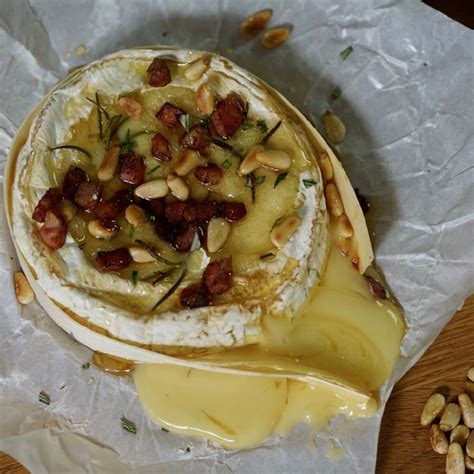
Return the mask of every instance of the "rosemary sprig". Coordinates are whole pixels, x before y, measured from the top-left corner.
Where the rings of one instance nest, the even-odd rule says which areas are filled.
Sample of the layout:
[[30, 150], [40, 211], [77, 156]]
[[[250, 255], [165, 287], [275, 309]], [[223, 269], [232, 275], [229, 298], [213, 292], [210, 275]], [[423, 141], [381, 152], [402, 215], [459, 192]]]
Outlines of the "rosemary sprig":
[[219, 147], [232, 152], [234, 149], [231, 145], [222, 141], [215, 137], [212, 138], [212, 143], [213, 143]]
[[340, 56], [342, 60], [346, 60], [348, 57], [353, 51], [353, 50], [352, 46], [350, 46], [348, 47], [342, 51], [341, 50]]
[[38, 400], [42, 403], [48, 405], [50, 405], [51, 401], [50, 402], [50, 397], [46, 392], [42, 391], [40, 391]]
[[158, 254], [154, 248], [145, 242], [141, 240], [137, 239], [135, 242], [140, 246], [149, 252], [151, 256], [152, 256], [157, 260], [170, 266], [177, 266], [181, 265], [181, 262], [172, 262], [163, 257], [159, 254]]
[[131, 282], [134, 287], [137, 285], [138, 277], [138, 271], [134, 270], [131, 275]]
[[[106, 110], [100, 103], [99, 101], [86, 97], [86, 101], [87, 100], [92, 103], [98, 107], [104, 116], [108, 124], [109, 122], [110, 124], [110, 116], [108, 112]], [[96, 92], [96, 97], [97, 99], [98, 95]]]
[[273, 128], [268, 131], [268, 132], [264, 137], [261, 142], [261, 144], [265, 144], [273, 134], [277, 131], [280, 126], [282, 122], [283, 121], [279, 121]]
[[314, 180], [310, 179], [304, 179], [302, 180], [305, 187], [305, 188], [309, 188], [314, 186], [317, 183]]
[[153, 286], [156, 286], [157, 282], [158, 283], [172, 274], [177, 270], [177, 267], [176, 267], [164, 272], [160, 272], [160, 274], [152, 283]]
[[102, 114], [99, 96], [97, 92], [95, 92], [96, 105], [97, 109], [97, 119], [98, 123], [99, 135], [100, 139], [103, 140], [103, 131]]
[[176, 290], [179, 286], [183, 280], [186, 274], [186, 268], [181, 274], [180, 276], [172, 286], [159, 300], [153, 307], [151, 311], [153, 311], [160, 305], [166, 301]]
[[106, 149], [110, 148], [111, 141], [118, 131], [123, 124], [128, 120], [127, 116], [120, 115], [116, 115], [112, 117], [111, 116], [107, 130], [104, 135], [104, 142]]
[[136, 226], [132, 225], [129, 227], [128, 236], [133, 239], [135, 231], [135, 227]]
[[132, 140], [132, 135], [131, 137], [130, 129], [127, 129], [127, 132], [125, 140], [122, 143], [120, 152], [123, 153], [128, 153], [135, 145], [136, 147], [136, 142]]
[[288, 172], [283, 172], [285, 173], [280, 173], [276, 179], [274, 185], [274, 189], [283, 181], [285, 180], [288, 174]]
[[146, 174], [148, 175], [152, 174], [156, 171], [162, 166], [160, 165], [158, 165], [154, 167], [148, 171], [147, 172]]
[[136, 435], [137, 431], [135, 423], [122, 416], [121, 419], [121, 426], [123, 430], [135, 435]]
[[92, 159], [92, 156], [90, 152], [79, 146], [75, 145], [69, 145], [66, 144], [62, 145], [56, 145], [52, 147], [50, 147], [50, 150], [53, 151], [61, 149], [71, 149], [77, 151], [78, 151], [84, 154], [90, 159]]
[[226, 170], [230, 168], [232, 164], [227, 158], [226, 160], [221, 163], [222, 168], [226, 169]]

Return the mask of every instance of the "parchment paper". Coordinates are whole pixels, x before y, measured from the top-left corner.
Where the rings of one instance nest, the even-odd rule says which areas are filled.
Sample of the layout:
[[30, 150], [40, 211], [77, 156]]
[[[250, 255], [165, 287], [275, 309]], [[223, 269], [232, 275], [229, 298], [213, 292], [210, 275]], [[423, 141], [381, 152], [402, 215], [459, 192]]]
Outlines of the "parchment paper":
[[[321, 115], [330, 106], [348, 126], [347, 139], [336, 148], [354, 185], [368, 198], [372, 206], [367, 218], [375, 247], [376, 260], [405, 311], [409, 325], [399, 361], [381, 396], [384, 404], [395, 381], [414, 364], [474, 288], [474, 33], [416, 1], [283, 0], [276, 2], [232, 0], [103, 1], [2, 0], [0, 14], [0, 158], [2, 171], [16, 128], [45, 93], [73, 67], [119, 49], [147, 44], [165, 44], [209, 50], [217, 50], [269, 82], [321, 127]], [[300, 426], [284, 440], [273, 439], [251, 451], [227, 452], [203, 442], [163, 432], [146, 418], [130, 379], [111, 377], [91, 367], [80, 368], [92, 355], [55, 326], [36, 303], [22, 308], [15, 300], [11, 274], [18, 268], [2, 212], [0, 223], [0, 404], [0, 448], [10, 452], [34, 472], [122, 472], [205, 473], [370, 472], [374, 470], [381, 410], [376, 417], [347, 426], [340, 418], [326, 431], [315, 435], [309, 444], [306, 427]], [[295, 27], [289, 43], [273, 51], [263, 50], [257, 40], [245, 42], [238, 37], [238, 24], [249, 14], [269, 5], [275, 10], [272, 24], [291, 23]], [[137, 436], [124, 432], [119, 424], [122, 414], [137, 424]], [[342, 446], [338, 463], [325, 456], [329, 446]], [[50, 394], [50, 406], [38, 402], [40, 389]], [[338, 54], [350, 45], [354, 50], [345, 61]], [[337, 86], [343, 91], [339, 99], [330, 99]]]

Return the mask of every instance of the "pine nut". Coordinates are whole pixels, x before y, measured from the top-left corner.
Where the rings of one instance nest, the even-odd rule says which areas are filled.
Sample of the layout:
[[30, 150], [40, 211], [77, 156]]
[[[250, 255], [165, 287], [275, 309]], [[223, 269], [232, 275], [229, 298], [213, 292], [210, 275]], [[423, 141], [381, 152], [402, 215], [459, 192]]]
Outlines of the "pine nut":
[[126, 97], [119, 97], [118, 102], [121, 107], [129, 117], [136, 118], [141, 117], [143, 110], [141, 104], [133, 99]]
[[330, 212], [334, 217], [338, 217], [342, 215], [344, 211], [343, 205], [340, 196], [339, 192], [337, 188], [333, 183], [329, 183], [326, 187], [325, 192], [327, 204], [328, 208]]
[[284, 151], [280, 150], [263, 150], [256, 153], [256, 159], [263, 165], [272, 169], [279, 170], [288, 170], [291, 165], [291, 158], [289, 154]]
[[76, 215], [77, 209], [77, 208], [73, 202], [69, 200], [65, 199], [60, 203], [60, 210], [63, 216], [67, 222], [71, 221], [74, 217]]
[[33, 301], [35, 295], [28, 281], [25, 276], [22, 272], [16, 272], [14, 275], [14, 282], [15, 290], [18, 302], [23, 305], [27, 305]]
[[143, 248], [139, 247], [129, 247], [129, 251], [132, 258], [134, 262], [139, 263], [150, 263], [154, 261], [155, 261], [155, 259], [148, 251]]
[[95, 219], [88, 222], [88, 230], [90, 234], [94, 237], [98, 239], [103, 239], [107, 240], [115, 236], [117, 232], [117, 230], [107, 228], [103, 225], [99, 219]]
[[474, 471], [474, 458], [469, 456], [467, 453], [465, 456], [465, 467], [470, 470], [473, 471]]
[[446, 460], [446, 474], [465, 474], [464, 454], [460, 445], [456, 443], [454, 443], [449, 446], [447, 455]]
[[268, 24], [273, 13], [271, 9], [265, 9], [257, 12], [246, 19], [242, 22], [240, 27], [240, 31], [243, 37], [249, 39], [255, 36], [266, 28]]
[[290, 238], [296, 231], [301, 222], [299, 218], [295, 216], [290, 216], [278, 224], [272, 229], [270, 238], [274, 246], [278, 248], [282, 248]]
[[189, 80], [194, 81], [200, 79], [209, 67], [210, 63], [210, 57], [206, 56], [195, 61], [189, 65], [186, 69], [184, 73], [185, 78]]
[[280, 45], [286, 41], [291, 34], [292, 28], [284, 26], [286, 27], [278, 27], [272, 28], [266, 31], [262, 37], [260, 42], [263, 47], [268, 49], [272, 49]]
[[212, 114], [215, 106], [215, 98], [210, 88], [209, 82], [208, 84], [207, 82], [200, 85], [197, 89], [195, 94], [195, 98], [196, 104], [199, 110], [203, 113], [207, 115]]
[[346, 215], [342, 213], [342, 215], [336, 218], [335, 223], [336, 235], [341, 238], [348, 238], [352, 237], [353, 234], [353, 230], [351, 225]]
[[118, 165], [120, 148], [119, 146], [113, 146], [106, 152], [104, 157], [98, 169], [97, 174], [99, 180], [106, 182], [112, 180]]
[[442, 431], [451, 431], [454, 427], [458, 425], [461, 418], [461, 411], [459, 405], [452, 403], [447, 404], [441, 417], [439, 424]]
[[422, 426], [425, 427], [429, 425], [443, 410], [446, 404], [445, 398], [442, 394], [438, 393], [433, 393], [428, 399], [425, 404], [422, 412], [420, 421]]
[[430, 428], [430, 437], [431, 445], [433, 449], [436, 453], [443, 454], [447, 454], [448, 450], [448, 442], [445, 433], [438, 428], [440, 427], [436, 424], [433, 424]]
[[174, 168], [175, 174], [179, 176], [184, 176], [191, 172], [199, 163], [199, 155], [195, 151], [187, 149], [180, 156]]
[[472, 398], [470, 399], [474, 399], [474, 382], [468, 381], [466, 381], [465, 384], [465, 390], [467, 394]]
[[173, 175], [169, 175], [167, 178], [167, 183], [169, 188], [171, 192], [175, 197], [181, 201], [184, 201], [188, 199], [190, 191], [189, 185], [180, 177]]
[[257, 161], [256, 154], [264, 150], [264, 147], [261, 145], [255, 145], [248, 151], [240, 165], [238, 172], [239, 176], [244, 176], [248, 175], [260, 167], [261, 165], [260, 161]]
[[231, 228], [230, 224], [223, 218], [218, 217], [210, 220], [207, 231], [207, 248], [210, 253], [216, 252], [223, 247], [226, 241], [230, 232]]
[[472, 367], [468, 370], [467, 377], [471, 382], [474, 382], [474, 367]]
[[466, 450], [467, 454], [471, 457], [474, 457], [474, 429], [470, 434], [467, 440], [466, 445]]
[[168, 186], [167, 182], [163, 179], [155, 179], [144, 183], [137, 187], [134, 192], [138, 197], [149, 200], [164, 197], [168, 192]]
[[469, 428], [474, 429], [474, 405], [470, 397], [467, 393], [462, 393], [458, 395], [458, 400], [462, 415], [463, 420], [465, 425]]
[[469, 429], [467, 426], [463, 425], [458, 425], [451, 431], [450, 436], [450, 440], [449, 438], [450, 443], [457, 443], [463, 446], [465, 445], [470, 433]]
[[331, 181], [333, 178], [333, 170], [331, 162], [329, 157], [327, 153], [326, 152], [322, 152], [319, 156], [318, 158], [318, 162], [321, 172], [324, 181], [327, 182]]
[[327, 111], [323, 117], [323, 121], [326, 132], [329, 139], [332, 143], [337, 144], [343, 141], [345, 137], [346, 133], [346, 127], [342, 121], [337, 115], [330, 111]]
[[131, 204], [125, 209], [125, 217], [128, 223], [134, 226], [138, 226], [143, 224], [147, 222], [147, 218], [145, 213], [143, 209], [137, 205]]

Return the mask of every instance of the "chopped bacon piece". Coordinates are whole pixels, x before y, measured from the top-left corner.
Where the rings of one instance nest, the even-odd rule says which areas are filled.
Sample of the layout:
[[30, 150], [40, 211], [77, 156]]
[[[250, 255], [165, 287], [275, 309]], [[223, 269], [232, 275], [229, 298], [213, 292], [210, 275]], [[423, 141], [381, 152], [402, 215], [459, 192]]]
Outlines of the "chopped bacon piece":
[[226, 201], [221, 203], [222, 209], [222, 214], [225, 219], [231, 222], [234, 222], [240, 220], [245, 217], [247, 213], [245, 204], [238, 202], [228, 202]]
[[180, 145], [186, 148], [193, 150], [202, 150], [209, 146], [211, 142], [211, 135], [209, 129], [204, 127], [200, 125], [195, 125], [190, 128], [189, 132], [185, 133], [180, 139]]
[[167, 242], [172, 243], [174, 242], [177, 233], [179, 229], [176, 225], [169, 222], [162, 217], [158, 217], [155, 222], [155, 231], [160, 238]]
[[74, 196], [74, 201], [78, 206], [88, 210], [91, 210], [95, 208], [99, 201], [101, 192], [101, 186], [97, 183], [90, 181], [86, 181], [80, 184]]
[[128, 205], [134, 202], [133, 192], [126, 190], [120, 190], [110, 199], [101, 202], [96, 206], [95, 210], [96, 216], [100, 219], [102, 223], [107, 223], [116, 218], [117, 218], [120, 213], [123, 212]]
[[172, 160], [172, 156], [170, 147], [169, 142], [165, 136], [160, 133], [156, 133], [152, 139], [152, 147], [151, 152], [153, 157], [157, 158], [159, 161], [168, 162]]
[[229, 93], [226, 98], [218, 102], [214, 111], [211, 116], [211, 123], [217, 134], [223, 138], [227, 138], [234, 134], [244, 121], [246, 113], [244, 101], [242, 99], [237, 93]]
[[192, 245], [195, 236], [197, 231], [196, 226], [190, 225], [186, 227], [175, 237], [173, 245], [176, 250], [180, 252], [185, 252], [189, 251]]
[[46, 212], [54, 210], [63, 198], [63, 193], [60, 188], [55, 187], [48, 189], [36, 206], [32, 216], [33, 220], [41, 223], [45, 221]]
[[165, 125], [168, 129], [176, 129], [180, 124], [180, 116], [187, 115], [185, 111], [179, 108], [168, 102], [166, 102], [160, 109], [156, 114], [156, 118]]
[[46, 213], [43, 225], [39, 231], [42, 239], [47, 246], [54, 250], [63, 246], [67, 235], [68, 227], [66, 222], [59, 210], [48, 210]]
[[155, 58], [152, 62], [148, 68], [147, 72], [148, 74], [149, 84], [154, 87], [163, 87], [167, 85], [171, 82], [171, 74], [169, 69], [165, 61], [159, 58]]
[[203, 283], [211, 295], [218, 295], [224, 293], [232, 287], [233, 280], [232, 277], [232, 266], [230, 258], [226, 258], [209, 263], [203, 274]]
[[129, 250], [125, 247], [109, 251], [101, 251], [97, 253], [96, 260], [96, 264], [99, 271], [104, 272], [112, 272], [121, 270], [125, 268], [132, 263], [132, 259]]
[[180, 295], [180, 301], [182, 306], [188, 308], [196, 308], [200, 307], [209, 306], [211, 302], [210, 296], [205, 286], [201, 284], [196, 284], [183, 289]]
[[166, 205], [165, 210], [165, 215], [168, 221], [174, 223], [178, 223], [183, 219], [183, 215], [187, 205], [185, 202], [173, 202], [175, 203], [170, 203]]
[[145, 169], [144, 158], [132, 151], [120, 155], [119, 160], [119, 179], [123, 182], [128, 184], [137, 185], [142, 184], [145, 178]]
[[62, 187], [64, 195], [67, 199], [73, 200], [76, 192], [80, 184], [81, 184], [89, 179], [87, 173], [79, 167], [75, 167], [71, 166], [65, 176], [63, 182], [63, 187]]
[[160, 198], [149, 200], [148, 200], [144, 202], [144, 204], [147, 210], [155, 217], [160, 217], [164, 216], [165, 212], [165, 206], [166, 204], [164, 200]]
[[188, 202], [185, 210], [183, 214], [183, 217], [186, 222], [195, 223], [207, 222], [213, 218], [219, 215], [219, 204], [215, 201], [203, 201], [205, 202], [196, 203]]
[[195, 177], [201, 182], [205, 184], [215, 185], [218, 184], [223, 175], [223, 171], [218, 165], [212, 164], [204, 166], [197, 166], [194, 171]]

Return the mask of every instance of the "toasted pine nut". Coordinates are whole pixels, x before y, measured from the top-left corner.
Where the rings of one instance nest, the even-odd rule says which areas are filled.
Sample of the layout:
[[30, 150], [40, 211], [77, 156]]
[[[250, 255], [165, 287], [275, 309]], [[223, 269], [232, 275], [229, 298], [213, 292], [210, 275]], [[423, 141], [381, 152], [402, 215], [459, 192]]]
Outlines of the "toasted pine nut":
[[445, 408], [441, 417], [439, 425], [442, 431], [450, 431], [457, 425], [458, 425], [461, 418], [461, 411], [459, 405], [452, 403], [448, 403]]
[[466, 450], [467, 454], [471, 457], [474, 457], [474, 429], [470, 434], [467, 440], [466, 445]]
[[353, 230], [351, 225], [346, 215], [342, 214], [341, 216], [337, 217], [335, 221], [335, 225], [336, 233], [337, 237], [346, 238], [350, 238], [353, 234]]
[[99, 180], [104, 182], [109, 181], [113, 179], [118, 164], [119, 158], [120, 146], [113, 146], [106, 152], [104, 157], [97, 171], [97, 175]]
[[103, 239], [107, 240], [115, 236], [117, 232], [117, 230], [107, 228], [103, 225], [99, 219], [95, 219], [88, 222], [88, 230], [90, 234], [94, 237], [98, 239]]
[[465, 474], [464, 454], [461, 447], [458, 443], [454, 443], [449, 446], [447, 455], [446, 460], [446, 474]]
[[206, 56], [195, 61], [189, 65], [186, 69], [184, 73], [185, 78], [189, 80], [194, 81], [200, 79], [209, 67], [210, 63], [210, 57]]
[[175, 174], [179, 176], [184, 176], [191, 172], [199, 163], [199, 155], [195, 151], [187, 149], [180, 156], [174, 168]]
[[467, 453], [465, 456], [465, 467], [469, 470], [474, 471], [474, 458], [469, 456]]
[[134, 193], [139, 197], [149, 200], [164, 197], [168, 192], [168, 186], [167, 182], [163, 179], [157, 179], [148, 181], [140, 185], [135, 189]]
[[77, 208], [73, 202], [67, 199], [64, 199], [60, 204], [60, 210], [63, 216], [67, 222], [71, 221], [74, 217], [76, 215], [77, 209]]
[[318, 162], [324, 181], [327, 182], [331, 181], [333, 178], [333, 170], [331, 162], [329, 157], [327, 153], [326, 152], [322, 152], [319, 156], [318, 158]]
[[465, 390], [467, 394], [472, 398], [470, 399], [474, 399], [474, 382], [472, 382], [468, 380], [468, 381], [465, 382]]
[[474, 405], [470, 397], [467, 393], [462, 393], [458, 395], [458, 400], [462, 415], [463, 420], [465, 425], [469, 428], [474, 429]]
[[241, 23], [240, 27], [240, 31], [243, 37], [249, 39], [255, 36], [259, 33], [265, 30], [271, 18], [273, 13], [271, 9], [265, 9], [257, 12], [247, 18]]
[[342, 215], [344, 211], [343, 205], [340, 196], [339, 192], [337, 188], [333, 183], [329, 183], [326, 187], [325, 192], [327, 203], [328, 208], [330, 212], [333, 216], [338, 217]]
[[197, 89], [195, 94], [195, 98], [196, 104], [199, 110], [203, 113], [207, 115], [212, 114], [215, 104], [215, 97], [210, 88], [209, 82], [208, 84], [207, 82], [200, 85]]
[[147, 219], [146, 215], [143, 209], [137, 205], [131, 203], [125, 210], [125, 218], [130, 224], [134, 226], [138, 226], [146, 223]]
[[326, 132], [329, 139], [332, 143], [337, 144], [343, 141], [345, 137], [346, 133], [346, 127], [342, 121], [337, 115], [330, 111], [327, 111], [323, 117], [323, 121]]
[[261, 45], [265, 48], [271, 49], [276, 47], [280, 45], [286, 41], [292, 32], [292, 28], [288, 26], [282, 27], [275, 27], [270, 29], [265, 32], [260, 41]]
[[291, 158], [289, 154], [284, 151], [280, 150], [262, 150], [256, 152], [256, 159], [263, 165], [270, 168], [278, 170], [288, 170], [291, 165]]
[[447, 454], [448, 450], [448, 442], [445, 433], [438, 428], [440, 427], [436, 424], [433, 424], [430, 428], [430, 437], [431, 445], [433, 449], [436, 453], [443, 454]]
[[227, 220], [223, 218], [218, 217], [210, 220], [207, 231], [207, 248], [210, 253], [217, 252], [224, 244], [230, 232], [231, 227]]
[[167, 178], [167, 183], [170, 190], [173, 195], [181, 201], [185, 201], [189, 198], [190, 190], [189, 185], [180, 177], [173, 175], [169, 175]]
[[467, 374], [467, 378], [472, 382], [474, 382], [474, 367], [472, 367], [468, 370]]
[[239, 176], [244, 176], [248, 175], [257, 169], [261, 166], [261, 162], [256, 158], [256, 154], [264, 150], [264, 147], [261, 145], [252, 146], [245, 156], [239, 167], [238, 172]]
[[149, 263], [155, 261], [155, 259], [148, 251], [143, 248], [139, 247], [129, 247], [129, 251], [132, 258], [134, 262], [139, 263]]
[[282, 248], [290, 238], [296, 231], [301, 222], [301, 220], [296, 216], [290, 216], [282, 221], [278, 224], [272, 229], [270, 237], [271, 241], [276, 248]]
[[140, 117], [142, 115], [143, 109], [140, 103], [135, 100], [128, 97], [119, 97], [118, 102], [121, 107], [129, 117], [136, 118]]
[[420, 421], [422, 426], [425, 427], [429, 425], [443, 410], [446, 404], [445, 398], [442, 394], [438, 393], [433, 393], [428, 399], [425, 404], [422, 412]]
[[25, 276], [22, 272], [16, 272], [14, 275], [14, 282], [15, 290], [18, 302], [23, 305], [27, 305], [33, 301], [35, 295], [28, 281]]
[[457, 443], [461, 445], [462, 446], [464, 446], [469, 436], [470, 431], [468, 427], [464, 425], [458, 425], [451, 431], [450, 436], [450, 440], [449, 438], [450, 443]]

